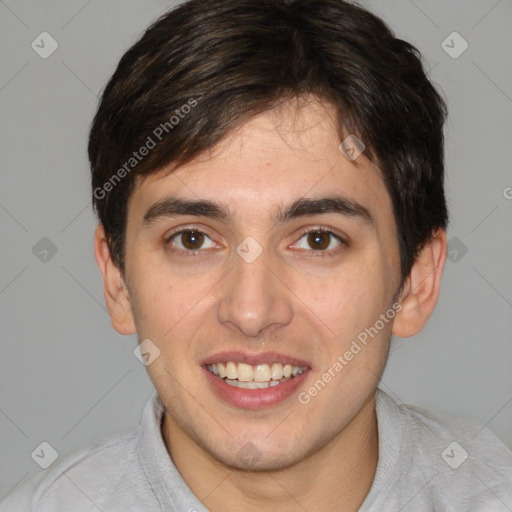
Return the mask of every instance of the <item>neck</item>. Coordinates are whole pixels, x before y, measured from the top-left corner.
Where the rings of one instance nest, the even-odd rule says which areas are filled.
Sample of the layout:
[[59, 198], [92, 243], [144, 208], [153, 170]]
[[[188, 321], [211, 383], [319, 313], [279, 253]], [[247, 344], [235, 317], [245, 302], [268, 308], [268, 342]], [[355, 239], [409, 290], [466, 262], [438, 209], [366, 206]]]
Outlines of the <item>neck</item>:
[[374, 396], [372, 396], [346, 427], [320, 449], [302, 460], [288, 467], [274, 471], [243, 471], [223, 464], [199, 446], [165, 413], [162, 430], [165, 443], [175, 465], [191, 490], [211, 512], [226, 512], [243, 510], [247, 512], [270, 510], [277, 512], [291, 512], [309, 510], [325, 511], [330, 510], [357, 511], [367, 495], [374, 480], [378, 457], [378, 435]]

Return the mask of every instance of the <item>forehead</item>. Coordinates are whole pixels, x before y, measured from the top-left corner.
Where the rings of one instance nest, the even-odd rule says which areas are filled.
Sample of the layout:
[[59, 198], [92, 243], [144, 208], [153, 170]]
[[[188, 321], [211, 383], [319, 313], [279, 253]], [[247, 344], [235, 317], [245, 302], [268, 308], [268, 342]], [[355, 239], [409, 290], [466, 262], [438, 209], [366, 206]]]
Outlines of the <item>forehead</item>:
[[340, 195], [368, 209], [374, 217], [384, 216], [388, 218], [392, 211], [390, 200], [379, 170], [363, 153], [355, 160], [349, 160], [339, 149], [341, 140], [337, 130], [335, 111], [331, 105], [317, 100], [300, 105], [294, 102], [289, 102], [274, 110], [265, 112], [252, 118], [229, 134], [209, 151], [203, 153], [190, 162], [175, 169], [169, 167], [138, 182], [131, 199], [132, 207], [137, 218], [142, 219], [150, 207], [169, 196], [192, 200], [205, 200], [221, 204], [228, 213], [232, 212], [230, 219], [255, 217], [260, 219], [263, 212], [275, 218], [284, 207], [300, 199]]

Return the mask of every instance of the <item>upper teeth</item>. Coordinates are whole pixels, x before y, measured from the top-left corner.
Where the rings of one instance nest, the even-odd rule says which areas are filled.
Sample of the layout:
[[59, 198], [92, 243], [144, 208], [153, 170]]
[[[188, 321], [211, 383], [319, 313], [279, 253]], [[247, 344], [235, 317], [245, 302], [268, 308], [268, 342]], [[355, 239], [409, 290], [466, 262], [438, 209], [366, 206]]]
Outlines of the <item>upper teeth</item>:
[[294, 377], [303, 373], [308, 367], [293, 366], [290, 364], [283, 365], [280, 363], [274, 363], [271, 365], [265, 363], [252, 366], [252, 365], [241, 363], [236, 364], [232, 361], [225, 363], [217, 363], [206, 365], [208, 369], [220, 378], [237, 379], [242, 382], [268, 382], [272, 380], [279, 380], [283, 378]]

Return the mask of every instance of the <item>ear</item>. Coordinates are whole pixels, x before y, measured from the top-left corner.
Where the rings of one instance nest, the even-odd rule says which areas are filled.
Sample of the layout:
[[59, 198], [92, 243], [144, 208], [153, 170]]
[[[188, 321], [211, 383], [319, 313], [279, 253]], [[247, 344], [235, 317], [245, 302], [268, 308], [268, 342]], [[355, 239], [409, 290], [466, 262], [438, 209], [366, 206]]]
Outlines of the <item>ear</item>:
[[434, 309], [439, 296], [441, 279], [447, 256], [447, 238], [445, 229], [439, 229], [433, 233], [433, 237], [423, 248], [416, 260], [407, 279], [400, 297], [402, 308], [397, 314], [393, 326], [393, 334], [403, 338], [410, 337], [418, 333], [423, 328]]
[[95, 233], [94, 245], [95, 257], [103, 279], [104, 294], [112, 325], [115, 330], [121, 334], [126, 335], [134, 334], [136, 331], [128, 290], [124, 281], [121, 271], [113, 262], [103, 226], [98, 224]]

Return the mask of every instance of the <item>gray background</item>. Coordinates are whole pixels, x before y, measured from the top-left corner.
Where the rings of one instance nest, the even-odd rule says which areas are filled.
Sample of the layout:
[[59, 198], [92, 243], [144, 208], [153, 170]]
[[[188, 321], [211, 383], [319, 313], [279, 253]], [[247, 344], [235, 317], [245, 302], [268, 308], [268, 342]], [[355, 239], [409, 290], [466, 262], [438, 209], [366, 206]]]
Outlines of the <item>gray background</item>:
[[[136, 336], [122, 337], [112, 330], [104, 304], [101, 279], [92, 252], [94, 220], [91, 210], [86, 145], [87, 132], [102, 89], [123, 52], [138, 39], [144, 27], [174, 3], [154, 0], [66, 0], [0, 0], [1, 74], [0, 78], [1, 146], [0, 220], [2, 236], [0, 283], [1, 347], [0, 370], [0, 498], [41, 469], [30, 455], [43, 441], [48, 442], [62, 457], [85, 444], [137, 424], [144, 404], [154, 390], [144, 367], [134, 356]], [[362, 2], [389, 23], [398, 35], [418, 46], [433, 79], [447, 100], [451, 116], [447, 125], [447, 195], [451, 212], [450, 241], [451, 261], [447, 262], [440, 302], [427, 328], [412, 340], [395, 339], [382, 387], [398, 400], [437, 409], [454, 416], [471, 417], [484, 422], [512, 448], [512, 198], [512, 180], [510, 150], [512, 127], [512, 0], [407, 1], [377, 0]], [[60, 45], [51, 56], [44, 60], [31, 47], [31, 43], [46, 30]], [[453, 59], [440, 44], [455, 30], [470, 44], [463, 54]], [[462, 48], [460, 39], [447, 40], [452, 53]], [[51, 240], [58, 252], [40, 252], [49, 247], [43, 236]]]

